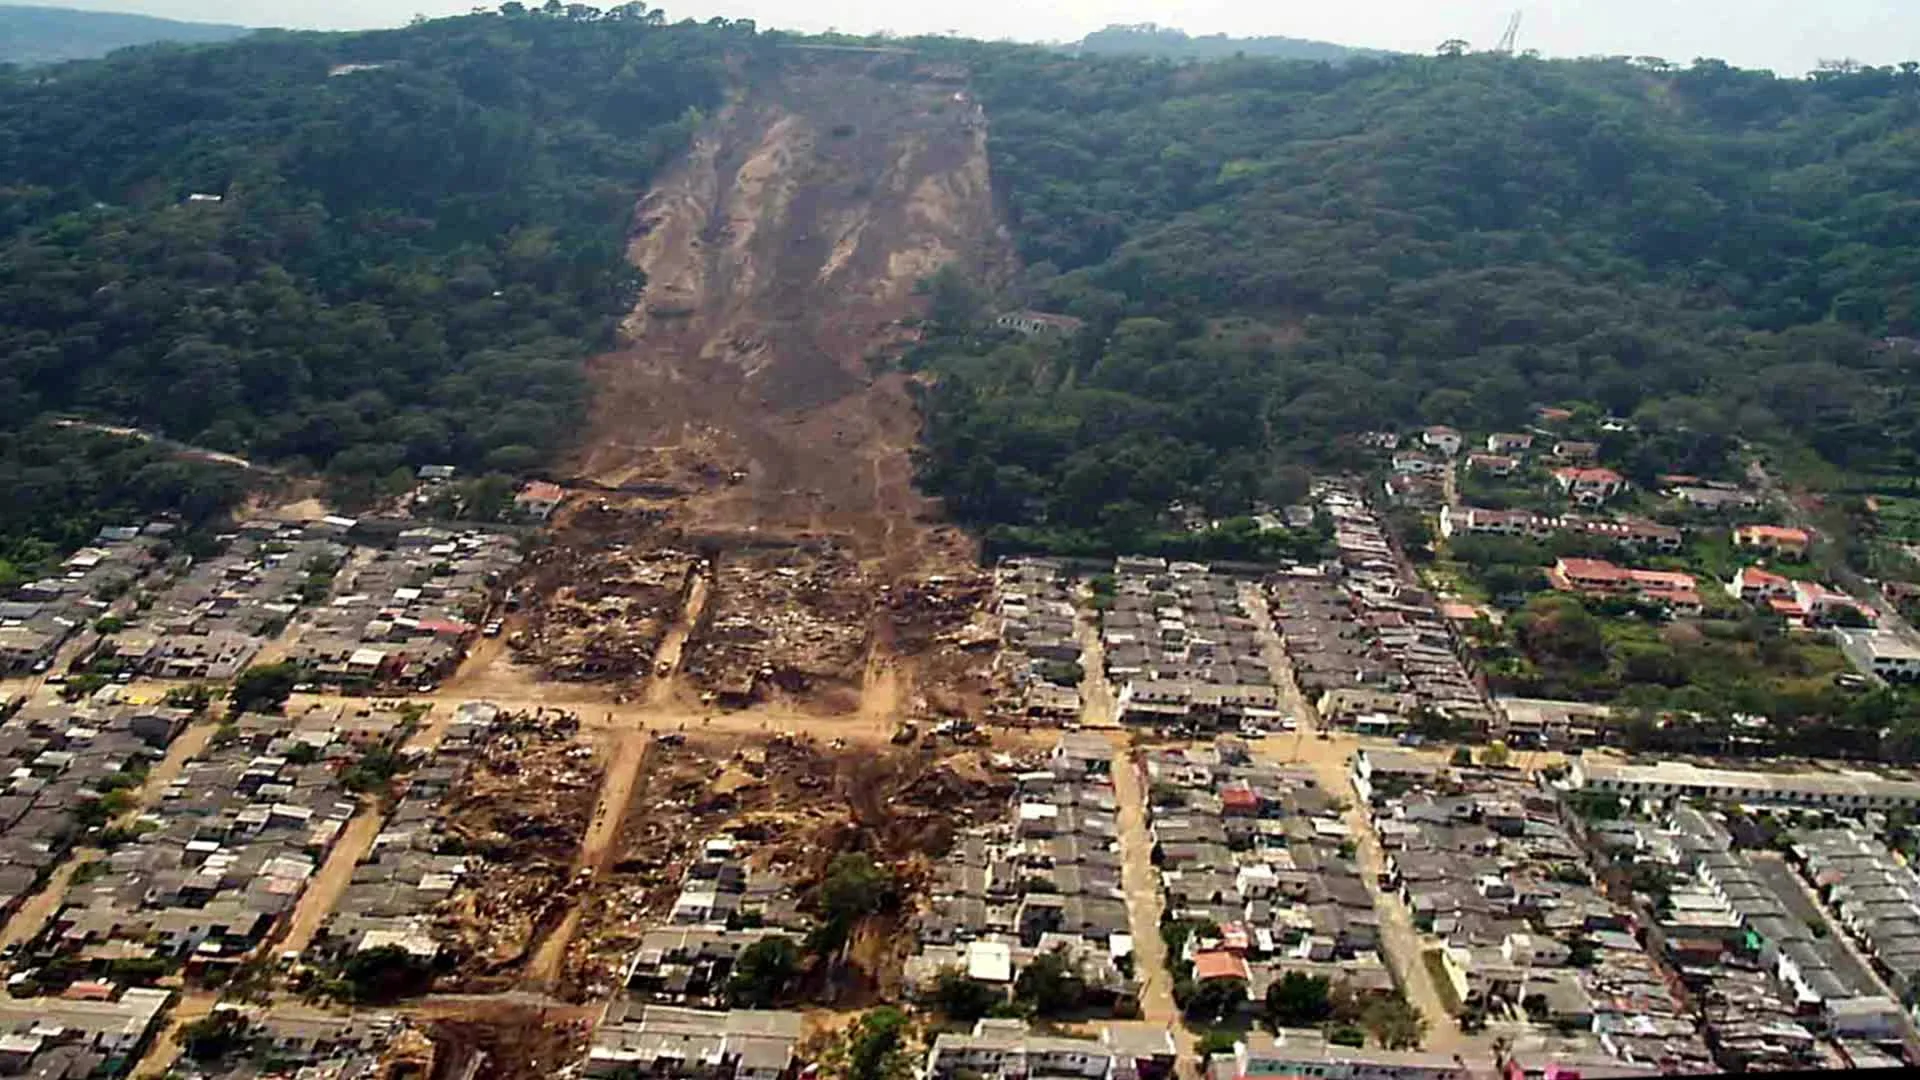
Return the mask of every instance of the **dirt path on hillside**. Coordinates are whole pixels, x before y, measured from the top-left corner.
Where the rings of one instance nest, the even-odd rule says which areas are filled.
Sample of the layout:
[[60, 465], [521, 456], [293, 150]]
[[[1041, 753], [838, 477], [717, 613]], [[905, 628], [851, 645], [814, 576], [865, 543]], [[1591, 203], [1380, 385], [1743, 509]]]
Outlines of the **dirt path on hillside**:
[[985, 280], [998, 277], [1010, 263], [992, 207], [984, 121], [964, 92], [899, 58], [827, 55], [786, 60], [778, 74], [763, 74], [720, 113], [682, 162], [642, 202], [630, 253], [650, 283], [625, 328], [626, 347], [592, 364], [596, 392], [591, 433], [574, 472], [582, 484], [653, 497], [688, 532], [828, 536], [848, 547], [884, 579], [928, 570], [972, 554], [959, 532], [937, 528], [938, 511], [913, 488], [911, 457], [920, 424], [903, 374], [874, 374], [872, 361], [913, 340], [903, 321], [919, 315], [918, 282], [950, 262]]

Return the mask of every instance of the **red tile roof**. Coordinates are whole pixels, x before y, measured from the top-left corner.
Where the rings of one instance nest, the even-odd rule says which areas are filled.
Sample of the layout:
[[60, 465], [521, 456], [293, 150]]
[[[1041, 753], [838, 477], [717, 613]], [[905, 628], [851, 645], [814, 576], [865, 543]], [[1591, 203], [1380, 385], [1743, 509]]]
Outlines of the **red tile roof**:
[[1249, 978], [1249, 970], [1244, 959], [1236, 954], [1222, 950], [1212, 950], [1196, 953], [1193, 958], [1193, 978], [1198, 981], [1223, 978], [1236, 978], [1244, 980]]

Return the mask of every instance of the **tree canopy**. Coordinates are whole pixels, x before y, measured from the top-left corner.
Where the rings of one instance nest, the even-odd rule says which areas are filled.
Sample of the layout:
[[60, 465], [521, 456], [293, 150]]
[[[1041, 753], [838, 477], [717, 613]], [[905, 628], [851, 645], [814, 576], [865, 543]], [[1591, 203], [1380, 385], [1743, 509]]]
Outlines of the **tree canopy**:
[[[607, 344], [641, 282], [624, 258], [627, 220], [651, 173], [681, 150], [702, 114], [722, 97], [724, 51], [744, 34], [737, 25], [661, 28], [641, 4], [605, 13], [579, 5], [550, 14], [478, 15], [360, 34], [264, 32], [219, 46], [144, 48], [42, 72], [0, 71], [0, 333], [0, 486], [28, 493], [27, 510], [78, 495], [71, 522], [80, 508], [174, 501], [198, 510], [234, 499], [231, 477], [208, 477], [137, 443], [115, 451], [70, 445], [27, 425], [46, 413], [76, 414], [135, 425], [195, 445], [323, 471], [349, 501], [392, 472], [434, 462], [511, 473], [537, 466], [575, 431], [584, 399], [581, 359]], [[63, 481], [41, 465], [57, 451], [94, 465]], [[11, 499], [0, 536], [21, 534]]]
[[1006, 302], [1080, 317], [1077, 335], [1019, 340], [987, 333], [929, 341], [913, 360], [935, 372], [924, 479], [964, 518], [990, 528], [1052, 526], [1132, 541], [1177, 499], [1218, 517], [1244, 513], [1282, 462], [1350, 463], [1350, 435], [1419, 423], [1512, 430], [1540, 403], [1584, 402], [1725, 453], [1742, 439], [1810, 452], [1848, 470], [1910, 472], [1920, 455], [1916, 298], [1914, 117], [1920, 114], [1920, 65], [1826, 72], [1795, 80], [1703, 60], [1685, 68], [1621, 60], [1555, 61], [1499, 56], [1355, 58], [1339, 66], [1239, 58], [1203, 65], [954, 45], [969, 58], [992, 125], [992, 165], [1026, 269]]

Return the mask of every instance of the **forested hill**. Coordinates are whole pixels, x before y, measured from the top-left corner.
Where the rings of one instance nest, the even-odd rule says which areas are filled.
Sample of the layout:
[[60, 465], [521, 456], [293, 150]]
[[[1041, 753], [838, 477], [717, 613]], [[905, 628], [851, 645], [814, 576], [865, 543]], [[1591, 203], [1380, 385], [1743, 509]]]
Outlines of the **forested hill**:
[[[1027, 268], [1011, 286], [933, 281], [937, 318], [914, 363], [931, 369], [924, 479], [965, 521], [1053, 545], [1137, 543], [1176, 498], [1227, 516], [1298, 486], [1298, 463], [1337, 459], [1344, 434], [1429, 421], [1479, 428], [1519, 425], [1537, 402], [1583, 402], [1635, 418], [1678, 459], [1710, 471], [1739, 437], [1817, 456], [1861, 475], [1911, 474], [1920, 462], [1920, 353], [1882, 339], [1920, 336], [1920, 64], [1781, 79], [1704, 60], [1690, 66], [1475, 55], [1351, 59], [1339, 65], [1238, 57], [1204, 64], [930, 38], [894, 43], [971, 72], [965, 94], [985, 105], [995, 192]], [[182, 440], [324, 474], [350, 504], [432, 462], [513, 475], [539, 468], [579, 429], [583, 358], [606, 345], [639, 284], [622, 254], [635, 197], [734, 86], [795, 39], [738, 22], [675, 23], [637, 3], [606, 11], [555, 2], [359, 35], [261, 32], [227, 44], [128, 50], [105, 59], [0, 74], [0, 561], [25, 541], [70, 544], [103, 515], [229, 498], [233, 483], [41, 422], [62, 412], [143, 426]], [[1015, 305], [1080, 316], [1087, 330], [1061, 342], [1014, 342], [981, 332], [981, 315]]]
[[1235, 38], [1222, 34], [1191, 36], [1179, 29], [1150, 24], [1112, 25], [1085, 36], [1076, 46], [1081, 54], [1091, 56], [1133, 56], [1192, 61], [1216, 60], [1242, 56], [1268, 59], [1339, 63], [1358, 56], [1389, 56], [1384, 50], [1366, 49], [1313, 40], [1278, 36]]
[[724, 90], [723, 55], [745, 31], [722, 23], [667, 28], [658, 14], [631, 4], [609, 14], [474, 16], [361, 35], [263, 32], [227, 45], [126, 51], [103, 61], [0, 75], [0, 385], [0, 539], [69, 542], [98, 507], [164, 503], [170, 494], [144, 489], [140, 468], [61, 469], [62, 449], [79, 436], [34, 422], [53, 412], [139, 424], [182, 440], [323, 472], [347, 498], [428, 462], [512, 473], [540, 463], [574, 431], [584, 393], [581, 359], [608, 344], [639, 283], [623, 258], [627, 221], [651, 171], [675, 157]]
[[1286, 473], [1279, 464], [1336, 457], [1341, 434], [1424, 422], [1497, 429], [1525, 423], [1535, 403], [1583, 401], [1625, 416], [1711, 469], [1738, 437], [1811, 452], [1855, 472], [1910, 475], [1920, 460], [1920, 364], [1911, 345], [1880, 340], [1920, 333], [1920, 64], [1782, 79], [1705, 60], [1689, 66], [1474, 55], [1355, 60], [1339, 67], [1246, 60], [1179, 66], [1145, 60], [1074, 58], [983, 48], [972, 51], [976, 88], [993, 120], [993, 167], [1029, 276], [1009, 302], [1080, 316], [1089, 329], [1060, 345], [949, 341], [920, 355], [943, 375], [932, 398], [926, 478], [969, 521], [1054, 541], [1139, 538], [1170, 500], [1199, 498], [1213, 514], [1238, 514]]
[[117, 49], [160, 42], [199, 43], [230, 40], [250, 32], [246, 27], [177, 21], [132, 14], [86, 11], [37, 6], [0, 5], [0, 64], [32, 65], [103, 56]]

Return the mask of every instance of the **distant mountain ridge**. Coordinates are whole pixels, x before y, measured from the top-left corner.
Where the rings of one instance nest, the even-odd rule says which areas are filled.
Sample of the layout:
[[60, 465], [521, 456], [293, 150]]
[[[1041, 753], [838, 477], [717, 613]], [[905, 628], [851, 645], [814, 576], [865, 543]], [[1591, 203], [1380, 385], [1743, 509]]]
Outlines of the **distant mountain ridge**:
[[1337, 63], [1360, 57], [1379, 57], [1391, 55], [1390, 51], [1341, 45], [1327, 42], [1279, 36], [1236, 38], [1221, 34], [1192, 36], [1179, 29], [1147, 23], [1132, 25], [1112, 25], [1088, 35], [1078, 44], [1079, 53], [1091, 55], [1142, 55], [1181, 60], [1216, 60], [1241, 55], [1271, 59], [1318, 61]]
[[252, 32], [248, 27], [180, 21], [126, 13], [87, 11], [51, 7], [0, 5], [0, 63], [31, 65], [100, 57], [117, 49], [163, 41], [195, 43], [226, 41]]

